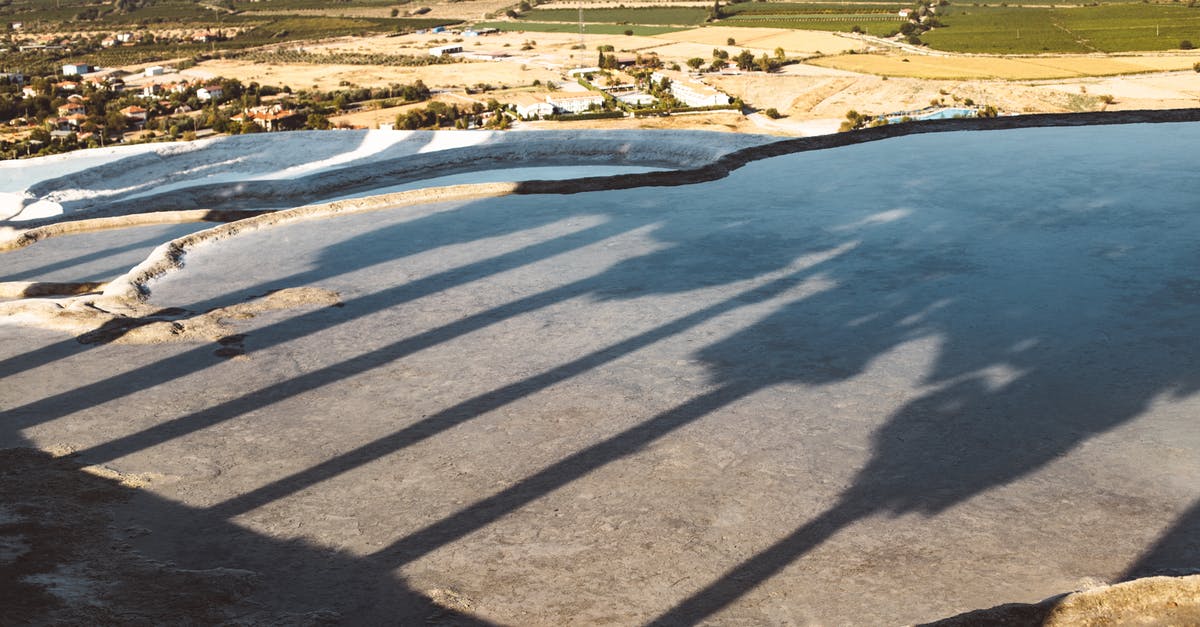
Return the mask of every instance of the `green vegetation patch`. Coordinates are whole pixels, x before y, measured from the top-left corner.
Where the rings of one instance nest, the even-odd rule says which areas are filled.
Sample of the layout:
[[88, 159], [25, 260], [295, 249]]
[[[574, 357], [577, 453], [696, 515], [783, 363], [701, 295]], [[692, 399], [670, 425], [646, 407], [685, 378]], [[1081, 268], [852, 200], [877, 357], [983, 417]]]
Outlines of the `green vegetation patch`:
[[903, 22], [898, 18], [888, 20], [874, 19], [816, 19], [810, 20], [780, 19], [745, 20], [729, 19], [719, 22], [724, 26], [809, 30], [836, 32], [851, 32], [856, 26], [862, 31], [875, 36], [890, 36], [896, 34], [900, 26]]
[[959, 5], [952, 5], [939, 13], [939, 19], [946, 25], [923, 34], [921, 39], [933, 48], [974, 53], [1021, 53], [1066, 52], [1081, 53], [1090, 51], [1067, 32], [1054, 26], [1049, 8], [1005, 7], [979, 7]]
[[729, 17], [780, 16], [800, 16], [847, 13], [879, 13], [896, 15], [900, 9], [911, 8], [912, 4], [900, 2], [892, 3], [873, 1], [858, 2], [848, 1], [837, 3], [742, 3], [722, 6], [722, 14]]
[[945, 25], [922, 35], [922, 39], [932, 47], [945, 50], [979, 53], [1065, 53], [1116, 52], [1175, 49], [1183, 40], [1200, 41], [1200, 8], [1190, 8], [1184, 5], [1110, 4], [1106, 5], [1053, 8], [1045, 7], [1008, 7], [952, 5], [938, 15]]
[[1057, 9], [1052, 12], [1052, 18], [1056, 24], [1068, 30], [1086, 46], [1109, 52], [1118, 52], [1142, 50], [1160, 50], [1177, 48], [1182, 40], [1200, 41], [1200, 7], [1192, 8], [1179, 5], [1105, 5], [1075, 9]]
[[397, 6], [407, 4], [405, 0], [356, 0], [352, 2], [323, 0], [235, 0], [229, 3], [237, 10], [254, 11], [307, 10], [332, 10], [365, 7]]
[[357, 65], [382, 65], [404, 67], [415, 67], [456, 63], [463, 62], [459, 58], [450, 56], [414, 55], [403, 55], [380, 53], [365, 53], [343, 52], [319, 53], [308, 52], [292, 49], [275, 49], [255, 49], [232, 53], [229, 57], [249, 60], [258, 63], [274, 64]]
[[842, 3], [772, 3], [748, 2], [723, 6], [721, 24], [732, 26], [816, 30], [840, 32], [850, 31], [856, 26], [871, 34], [884, 36], [896, 33], [903, 20], [897, 13], [910, 5], [902, 3], [857, 2], [851, 1]]

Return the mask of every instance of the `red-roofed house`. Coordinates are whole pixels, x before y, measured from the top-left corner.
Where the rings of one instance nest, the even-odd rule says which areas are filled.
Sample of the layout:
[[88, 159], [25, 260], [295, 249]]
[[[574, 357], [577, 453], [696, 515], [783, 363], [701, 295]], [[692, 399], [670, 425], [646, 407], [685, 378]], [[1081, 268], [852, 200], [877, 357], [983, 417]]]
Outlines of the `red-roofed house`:
[[66, 116], [74, 114], [80, 114], [85, 113], [85, 106], [78, 102], [68, 102], [68, 103], [58, 107], [57, 110], [59, 116]]
[[231, 119], [241, 122], [250, 121], [268, 131], [280, 130], [299, 126], [301, 122], [299, 113], [293, 110], [284, 108], [280, 104], [275, 105], [254, 107], [232, 117]]
[[136, 105], [132, 105], [119, 110], [125, 117], [127, 119], [135, 123], [144, 123], [147, 119], [148, 112], [146, 109]]

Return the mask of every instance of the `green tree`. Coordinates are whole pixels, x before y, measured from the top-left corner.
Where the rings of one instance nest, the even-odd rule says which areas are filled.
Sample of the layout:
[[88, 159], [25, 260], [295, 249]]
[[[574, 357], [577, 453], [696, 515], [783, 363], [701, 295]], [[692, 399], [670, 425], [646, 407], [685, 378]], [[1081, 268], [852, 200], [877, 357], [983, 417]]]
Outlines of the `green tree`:
[[105, 116], [105, 125], [110, 133], [119, 133], [124, 131], [127, 127], [127, 118], [118, 110], [114, 109]]
[[752, 52], [748, 50], [743, 50], [733, 59], [740, 70], [747, 71], [753, 70], [755, 67], [755, 58]]

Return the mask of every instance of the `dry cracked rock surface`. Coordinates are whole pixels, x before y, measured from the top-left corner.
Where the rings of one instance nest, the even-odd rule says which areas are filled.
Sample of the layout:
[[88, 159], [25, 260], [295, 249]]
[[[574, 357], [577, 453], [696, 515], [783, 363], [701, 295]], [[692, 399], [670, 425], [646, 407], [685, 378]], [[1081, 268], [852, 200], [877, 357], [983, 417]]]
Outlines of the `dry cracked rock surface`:
[[[474, 188], [312, 204], [302, 177], [289, 180], [303, 210], [182, 225], [159, 224], [57, 235], [0, 254], [0, 281], [69, 285], [90, 293], [34, 298], [16, 292], [0, 305], [0, 595], [0, 622], [50, 624], [191, 622], [249, 624], [914, 624], [1092, 624], [1188, 624], [1197, 621], [1200, 520], [1200, 345], [1194, 168], [1182, 158], [1200, 139], [1200, 124], [1189, 122], [937, 133], [742, 159], [673, 181], [665, 173], [630, 174], [575, 194], [564, 183]], [[674, 152], [718, 160], [743, 148], [706, 134], [674, 134]], [[106, 206], [79, 189], [59, 196], [92, 216]], [[633, 136], [622, 136], [625, 163], [646, 163]], [[338, 189], [372, 190], [341, 171]], [[255, 209], [235, 197], [209, 210]]]

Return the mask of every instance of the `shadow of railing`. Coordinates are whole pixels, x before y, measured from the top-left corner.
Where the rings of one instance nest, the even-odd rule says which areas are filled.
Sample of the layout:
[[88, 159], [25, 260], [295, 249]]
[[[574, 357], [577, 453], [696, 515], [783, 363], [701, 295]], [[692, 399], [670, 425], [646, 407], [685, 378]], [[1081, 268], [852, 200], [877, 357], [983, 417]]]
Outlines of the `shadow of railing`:
[[[1094, 197], [1057, 205], [1035, 194], [1014, 205], [1011, 189], [998, 189], [992, 180], [964, 181], [956, 198], [931, 198], [921, 189], [897, 190], [855, 186], [854, 164], [871, 160], [869, 153], [831, 153], [826, 191], [775, 197], [766, 189], [732, 188], [757, 209], [715, 216], [712, 186], [668, 199], [674, 205], [643, 215], [613, 210], [603, 224], [347, 301], [344, 309], [301, 314], [255, 332], [268, 339], [257, 351], [508, 270], [531, 266], [648, 225], [661, 250], [636, 252], [586, 278], [561, 280], [430, 329], [404, 332], [401, 338], [192, 413], [90, 447], [81, 453], [85, 460], [107, 461], [163, 444], [307, 391], [330, 385], [504, 322], [585, 296], [604, 302], [689, 293], [716, 286], [729, 292], [692, 312], [630, 333], [532, 376], [515, 378], [343, 453], [236, 495], [198, 515], [205, 521], [227, 521], [411, 446], [515, 401], [530, 397], [746, 306], [767, 311], [694, 351], [711, 375], [706, 389], [639, 423], [562, 454], [559, 460], [345, 565], [374, 577], [394, 571], [610, 464], [628, 459], [663, 437], [776, 385], [816, 387], [846, 382], [873, 369], [881, 358], [915, 341], [937, 341], [917, 397], [879, 416], [869, 458], [848, 488], [819, 514], [690, 592], [655, 622], [682, 625], [706, 620], [856, 522], [874, 514], [937, 513], [1046, 469], [1090, 439], [1129, 424], [1164, 395], [1186, 400], [1200, 388], [1200, 298], [1195, 298], [1193, 233], [1200, 219], [1149, 193], [1157, 184], [1136, 172], [1100, 172], [1098, 180], [1058, 182], [1088, 190]], [[5, 412], [4, 429], [17, 430], [128, 396], [208, 367], [203, 349], [190, 350]], [[1163, 555], [1176, 550], [1197, 561], [1191, 513], [1129, 572], [1163, 567]], [[992, 175], [1008, 182], [1031, 172], [1055, 172], [1048, 150], [1013, 164], [995, 163]], [[761, 182], [783, 180], [800, 165], [791, 161], [756, 164], [745, 176]], [[481, 234], [462, 239], [441, 237], [377, 258], [379, 264]], [[283, 279], [309, 283], [347, 270], [331, 264]], [[964, 156], [924, 154], [923, 166], [935, 172]], [[896, 180], [908, 166], [874, 164], [880, 180]], [[790, 290], [808, 280], [823, 280], [828, 288], [798, 297]], [[522, 185], [523, 193], [566, 191], [565, 182]], [[584, 180], [582, 187], [622, 188], [636, 176], [613, 181]], [[463, 209], [428, 224], [450, 227], [455, 219], [478, 214]], [[820, 261], [794, 271], [797, 259], [825, 254]], [[370, 240], [349, 240], [339, 250], [352, 250]], [[802, 408], [794, 415], [766, 419], [804, 421]], [[996, 157], [977, 145], [972, 158]], [[587, 206], [556, 215], [589, 215]], [[1162, 146], [1153, 158], [1175, 158]], [[1143, 228], [1127, 228], [1133, 212]], [[512, 227], [545, 223], [537, 217]]]

